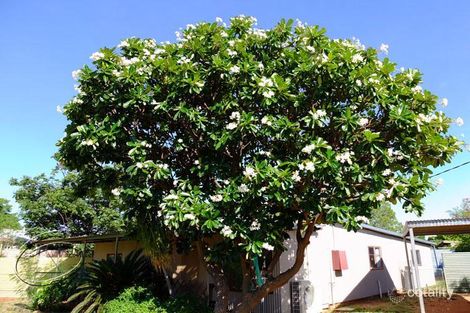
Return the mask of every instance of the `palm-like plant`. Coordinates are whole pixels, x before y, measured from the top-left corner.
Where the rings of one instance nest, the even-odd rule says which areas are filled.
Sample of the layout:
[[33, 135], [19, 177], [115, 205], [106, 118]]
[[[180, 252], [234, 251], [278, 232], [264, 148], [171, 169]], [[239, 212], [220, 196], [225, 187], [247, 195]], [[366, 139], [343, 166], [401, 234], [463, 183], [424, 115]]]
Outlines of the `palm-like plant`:
[[144, 218], [140, 217], [140, 222], [135, 225], [135, 237], [139, 242], [143, 248], [144, 253], [149, 256], [154, 267], [158, 269], [163, 273], [168, 292], [171, 298], [174, 294], [172, 284], [169, 273], [168, 273], [172, 266], [171, 247], [170, 241], [165, 234], [161, 222], [154, 219], [150, 216], [145, 216]]
[[83, 298], [83, 300], [75, 306], [71, 313], [84, 313], [101, 312], [103, 304], [107, 301], [113, 299], [124, 289], [131, 286], [138, 286], [149, 287], [158, 280], [156, 271], [148, 257], [142, 254], [142, 249], [133, 251], [123, 259], [93, 261], [87, 268], [87, 272], [81, 285], [77, 288], [77, 292], [68, 299], [68, 302]]

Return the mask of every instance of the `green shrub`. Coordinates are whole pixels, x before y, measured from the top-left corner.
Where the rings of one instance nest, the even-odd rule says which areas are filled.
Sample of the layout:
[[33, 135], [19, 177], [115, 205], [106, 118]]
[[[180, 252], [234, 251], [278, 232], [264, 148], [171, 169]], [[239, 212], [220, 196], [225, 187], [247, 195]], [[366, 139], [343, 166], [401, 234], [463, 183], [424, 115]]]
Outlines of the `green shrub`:
[[104, 304], [103, 309], [103, 313], [196, 313], [211, 313], [212, 311], [207, 307], [203, 301], [194, 297], [184, 296], [179, 297], [162, 302], [155, 298], [148, 289], [141, 287], [132, 287], [126, 289], [116, 298]]
[[188, 296], [182, 296], [176, 298], [167, 300], [162, 306], [167, 310], [164, 312], [169, 313], [212, 313], [212, 311], [205, 303], [205, 302], [200, 299], [194, 297]]
[[117, 298], [110, 301], [106, 303], [103, 307], [103, 313], [153, 313], [155, 312], [160, 313], [166, 313], [165, 309], [161, 308], [156, 299], [148, 289], [141, 287], [132, 287], [124, 290]]
[[82, 284], [77, 288], [75, 293], [70, 297], [68, 301], [83, 300], [76, 305], [72, 311], [74, 313], [100, 311], [104, 303], [116, 298], [124, 289], [134, 286], [141, 286], [155, 291], [155, 285], [165, 286], [163, 277], [157, 273], [149, 258], [142, 254], [142, 249], [132, 251], [123, 261], [120, 257], [115, 260], [106, 260], [94, 261], [86, 267], [87, 274], [84, 278]]
[[31, 307], [36, 310], [51, 312], [58, 312], [69, 311], [77, 303], [67, 303], [66, 301], [76, 290], [79, 285], [84, 274], [84, 270], [79, 270], [72, 273], [68, 276], [53, 282], [50, 284], [44, 286], [31, 288], [28, 292], [28, 295], [31, 301]]

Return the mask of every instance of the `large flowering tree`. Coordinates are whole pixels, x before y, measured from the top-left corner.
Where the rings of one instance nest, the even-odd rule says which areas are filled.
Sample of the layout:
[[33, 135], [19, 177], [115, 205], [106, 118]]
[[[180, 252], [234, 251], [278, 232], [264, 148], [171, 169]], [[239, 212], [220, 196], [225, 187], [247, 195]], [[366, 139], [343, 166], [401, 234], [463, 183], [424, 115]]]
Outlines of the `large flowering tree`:
[[[217, 297], [216, 312], [227, 311], [227, 265], [236, 255], [243, 276], [241, 301], [235, 304], [235, 312], [248, 312], [267, 294], [286, 283], [301, 267], [306, 247], [317, 223], [340, 223], [353, 230], [361, 226], [359, 217], [368, 215], [384, 201], [402, 202], [405, 211], [420, 213], [423, 209], [421, 199], [433, 188], [429, 168], [445, 164], [459, 148], [457, 138], [447, 135], [451, 119], [436, 110], [437, 97], [420, 86], [421, 73], [413, 69], [396, 70], [396, 65], [373, 48], [366, 48], [356, 40], [329, 39], [321, 28], [285, 21], [268, 30], [254, 28], [255, 18], [240, 16], [231, 19], [229, 27], [221, 21], [191, 25], [177, 35], [177, 43], [159, 43], [151, 39], [129, 38], [114, 48], [104, 48], [92, 55], [93, 65], [75, 72], [78, 94], [63, 109], [69, 121], [65, 136], [59, 143], [58, 160], [70, 169], [77, 170], [121, 200], [128, 209], [127, 213], [158, 232], [162, 242], [194, 242], [216, 283]], [[273, 276], [273, 268], [284, 248], [285, 233], [296, 229], [297, 251], [294, 265], [285, 272]], [[256, 279], [256, 264], [261, 266], [262, 281]]]

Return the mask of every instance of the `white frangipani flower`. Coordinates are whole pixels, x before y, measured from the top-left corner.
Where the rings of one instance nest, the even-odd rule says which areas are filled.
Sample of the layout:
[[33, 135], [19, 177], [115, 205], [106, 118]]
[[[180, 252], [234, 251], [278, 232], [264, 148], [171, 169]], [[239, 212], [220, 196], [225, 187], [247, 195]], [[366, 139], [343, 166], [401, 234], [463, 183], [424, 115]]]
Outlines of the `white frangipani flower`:
[[376, 200], [379, 201], [383, 201], [385, 199], [385, 195], [383, 193], [380, 193], [376, 194]]
[[238, 125], [238, 123], [234, 122], [232, 122], [226, 125], [226, 129], [231, 130], [236, 129]]
[[265, 125], [271, 126], [272, 124], [272, 123], [269, 118], [268, 116], [264, 116], [261, 120], [261, 123]]
[[315, 48], [312, 46], [306, 46], [306, 50], [307, 50], [312, 53], [314, 53], [315, 52]]
[[231, 49], [227, 49], [227, 51], [228, 55], [232, 57], [237, 55], [237, 52]]
[[363, 216], [357, 216], [355, 219], [356, 221], [360, 223], [364, 223], [368, 224], [369, 223], [369, 219], [367, 217]]
[[181, 65], [183, 64], [187, 64], [191, 62], [191, 58], [189, 58], [185, 56], [181, 56], [181, 57], [177, 62], [177, 64]]
[[380, 46], [379, 50], [384, 53], [387, 54], [388, 54], [389, 50], [389, 45], [387, 44], [382, 43]]
[[224, 237], [228, 237], [228, 238], [232, 237], [233, 233], [232, 229], [228, 226], [226, 225], [222, 228], [221, 233]]
[[262, 246], [263, 249], [270, 251], [274, 250], [274, 247], [268, 243], [263, 243]]
[[387, 176], [391, 175], [392, 171], [389, 169], [387, 169], [383, 171], [382, 174], [383, 176]]
[[223, 19], [220, 17], [216, 17], [215, 21], [218, 23], [223, 23]]
[[354, 154], [354, 152], [346, 151], [336, 156], [336, 160], [338, 160], [341, 164], [347, 163], [351, 165], [352, 163], [351, 156], [355, 155]]
[[359, 54], [355, 54], [352, 58], [352, 62], [357, 64], [358, 63], [359, 63], [363, 62], [364, 58], [363, 56]]
[[235, 65], [233, 66], [229, 69], [229, 73], [233, 74], [241, 72], [240, 71], [240, 67], [239, 67]]
[[235, 111], [231, 113], [230, 118], [230, 119], [234, 120], [239, 121], [241, 116], [239, 112]]
[[115, 188], [111, 190], [111, 193], [115, 196], [119, 196], [121, 193], [121, 188]]
[[264, 97], [270, 99], [268, 98], [272, 98], [275, 94], [274, 91], [270, 90], [266, 91], [264, 91], [263, 94]]
[[305, 170], [312, 172], [316, 171], [315, 170], [315, 164], [313, 162], [309, 161], [307, 161], [304, 166]]
[[411, 87], [412, 92], [417, 93], [421, 93], [423, 92], [423, 88], [420, 86], [418, 85], [416, 86], [412, 88]]
[[272, 79], [268, 78], [263, 76], [262, 78], [261, 76], [260, 83], [259, 81], [258, 86], [263, 87], [271, 87], [273, 86], [273, 82]]
[[56, 106], [56, 111], [59, 113], [63, 113], [64, 112], [62, 107], [59, 105]]
[[90, 57], [91, 60], [96, 61], [100, 59], [104, 58], [104, 53], [100, 52], [94, 52]]
[[210, 197], [211, 201], [215, 202], [219, 202], [222, 201], [223, 197], [222, 195], [218, 194], [214, 195], [211, 195]]
[[119, 43], [117, 47], [120, 48], [129, 47], [129, 42], [126, 40], [124, 40]]
[[312, 113], [312, 117], [315, 119], [320, 119], [326, 116], [326, 112], [325, 111], [320, 109], [321, 110], [317, 110]]
[[448, 105], [448, 99], [446, 98], [442, 98], [441, 103], [441, 104], [443, 107], [447, 107]]
[[250, 190], [246, 184], [242, 184], [238, 187], [238, 191], [242, 193], [246, 193], [250, 191], [248, 190]]
[[299, 171], [294, 171], [292, 175], [292, 179], [293, 181], [298, 182], [302, 179], [301, 178], [299, 175]]
[[256, 174], [257, 176], [255, 169], [253, 167], [247, 166], [249, 167], [246, 167], [243, 173], [245, 177], [246, 177], [251, 180], [252, 178], [256, 177]]
[[186, 220], [195, 220], [196, 218], [196, 216], [192, 213], [188, 213], [184, 214], [183, 218]]
[[95, 141], [91, 139], [86, 139], [88, 140], [82, 141], [82, 145], [89, 146], [93, 146], [95, 145]]
[[464, 125], [464, 120], [460, 117], [456, 118], [455, 121], [456, 125], [460, 127]]
[[306, 146], [302, 149], [302, 152], [309, 154], [316, 148], [316, 145], [315, 144], [311, 144]]
[[72, 77], [74, 80], [78, 80], [80, 76], [82, 71], [79, 68], [78, 70], [74, 70], [72, 73]]
[[180, 198], [175, 194], [171, 194], [167, 196], [163, 199], [166, 200], [176, 200]]
[[252, 222], [249, 228], [250, 228], [251, 231], [255, 231], [260, 229], [261, 227], [260, 223], [259, 222], [255, 220], [255, 221]]
[[366, 118], [361, 118], [360, 120], [359, 118], [358, 124], [363, 127], [367, 125], [369, 122], [370, 121]]

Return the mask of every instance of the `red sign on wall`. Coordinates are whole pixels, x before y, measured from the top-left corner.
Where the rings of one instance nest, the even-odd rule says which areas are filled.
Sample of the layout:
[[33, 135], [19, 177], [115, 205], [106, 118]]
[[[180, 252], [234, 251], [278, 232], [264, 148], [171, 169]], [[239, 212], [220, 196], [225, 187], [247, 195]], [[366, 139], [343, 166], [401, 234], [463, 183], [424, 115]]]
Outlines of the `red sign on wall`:
[[332, 256], [333, 270], [338, 271], [340, 271], [348, 269], [347, 259], [346, 256], [346, 252], [344, 251], [336, 250], [332, 250]]

